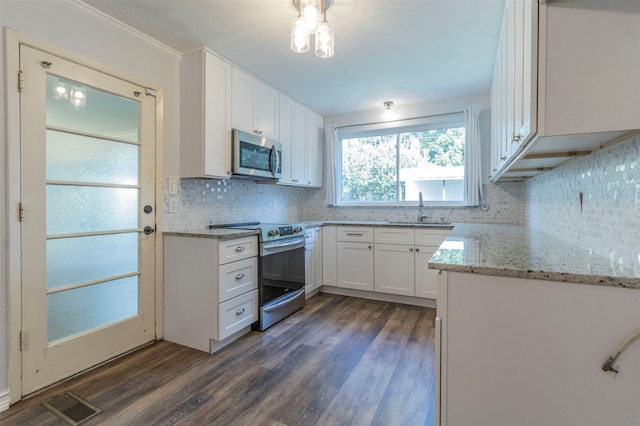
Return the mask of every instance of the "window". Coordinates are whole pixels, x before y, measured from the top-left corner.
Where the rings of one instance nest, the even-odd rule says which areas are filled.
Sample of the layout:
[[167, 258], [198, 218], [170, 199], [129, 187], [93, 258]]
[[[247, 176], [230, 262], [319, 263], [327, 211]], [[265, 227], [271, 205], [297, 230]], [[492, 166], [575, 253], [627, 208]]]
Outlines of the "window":
[[338, 203], [343, 205], [384, 204], [400, 204], [418, 201], [420, 192], [425, 202], [444, 205], [461, 205], [465, 198], [464, 172], [465, 166], [465, 131], [463, 114], [448, 115], [445, 120], [424, 120], [421, 124], [394, 128], [374, 129], [364, 127], [347, 129], [339, 133], [340, 168], [338, 172]]

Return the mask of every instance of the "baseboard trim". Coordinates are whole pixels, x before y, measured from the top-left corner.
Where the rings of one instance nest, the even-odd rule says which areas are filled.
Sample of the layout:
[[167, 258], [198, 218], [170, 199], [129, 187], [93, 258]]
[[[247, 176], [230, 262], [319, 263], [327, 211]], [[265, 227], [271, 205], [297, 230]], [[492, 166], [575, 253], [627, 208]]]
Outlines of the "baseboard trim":
[[0, 394], [0, 412], [2, 412], [8, 410], [10, 406], [9, 392], [5, 390], [5, 392]]
[[321, 292], [340, 295], [363, 298], [368, 299], [382, 301], [405, 304], [424, 307], [436, 308], [437, 301], [434, 299], [430, 299], [380, 293], [330, 286], [322, 286], [320, 290]]

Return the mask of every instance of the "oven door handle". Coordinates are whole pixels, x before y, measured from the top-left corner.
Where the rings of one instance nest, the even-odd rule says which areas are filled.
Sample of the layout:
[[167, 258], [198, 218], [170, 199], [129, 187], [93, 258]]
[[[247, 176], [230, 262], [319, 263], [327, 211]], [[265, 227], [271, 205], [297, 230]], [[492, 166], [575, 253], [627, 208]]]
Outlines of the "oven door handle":
[[287, 304], [293, 299], [299, 296], [300, 294], [305, 292], [305, 288], [304, 287], [292, 293], [289, 293], [285, 299], [274, 305], [265, 307], [263, 308], [263, 312], [267, 313], [277, 309], [282, 306]]
[[265, 244], [264, 243], [263, 248], [265, 251], [286, 248], [291, 248], [304, 247], [305, 243], [305, 239], [299, 238], [294, 241], [290, 241], [282, 243], [273, 243]]

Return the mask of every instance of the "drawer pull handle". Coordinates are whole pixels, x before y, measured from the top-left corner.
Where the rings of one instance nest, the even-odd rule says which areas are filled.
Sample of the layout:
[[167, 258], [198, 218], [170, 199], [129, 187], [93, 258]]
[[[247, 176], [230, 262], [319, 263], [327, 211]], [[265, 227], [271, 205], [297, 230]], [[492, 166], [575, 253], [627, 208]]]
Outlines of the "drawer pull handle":
[[345, 235], [350, 236], [361, 236], [364, 234], [360, 233], [348, 233]]
[[239, 309], [235, 312], [236, 317], [237, 316], [238, 316], [244, 313], [245, 311], [245, 309], [243, 308], [241, 308]]
[[236, 280], [240, 280], [244, 278], [245, 276], [244, 274], [240, 273], [236, 275], [235, 278]]
[[242, 252], [246, 249], [242, 246], [239, 246], [235, 248], [235, 251], [238, 252]]

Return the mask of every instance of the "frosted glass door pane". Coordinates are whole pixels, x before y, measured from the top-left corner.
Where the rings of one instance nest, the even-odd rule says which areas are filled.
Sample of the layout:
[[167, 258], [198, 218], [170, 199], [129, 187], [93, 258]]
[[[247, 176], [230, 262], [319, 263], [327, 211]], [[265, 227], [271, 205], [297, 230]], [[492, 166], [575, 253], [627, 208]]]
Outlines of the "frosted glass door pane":
[[47, 145], [46, 149], [47, 165], [46, 176], [47, 180], [98, 183], [134, 185], [138, 185], [138, 157], [139, 146], [132, 144], [85, 136], [54, 130], [47, 130]]
[[[46, 116], [47, 126], [53, 126], [92, 134], [112, 137], [132, 141], [138, 141], [139, 117], [138, 102], [68, 80], [49, 74], [47, 78], [47, 103]], [[80, 94], [80, 98], [76, 97], [75, 94]]]
[[84, 332], [128, 318], [138, 314], [138, 276], [122, 279], [47, 295], [47, 342], [51, 342]]
[[90, 232], [125, 229], [138, 229], [138, 189], [55, 185], [47, 185], [47, 235], [83, 232]]
[[46, 249], [47, 263], [47, 288], [51, 289], [62, 286], [103, 279], [124, 274], [138, 272], [138, 232], [122, 234], [90, 236], [84, 237], [53, 239], [48, 240]]

